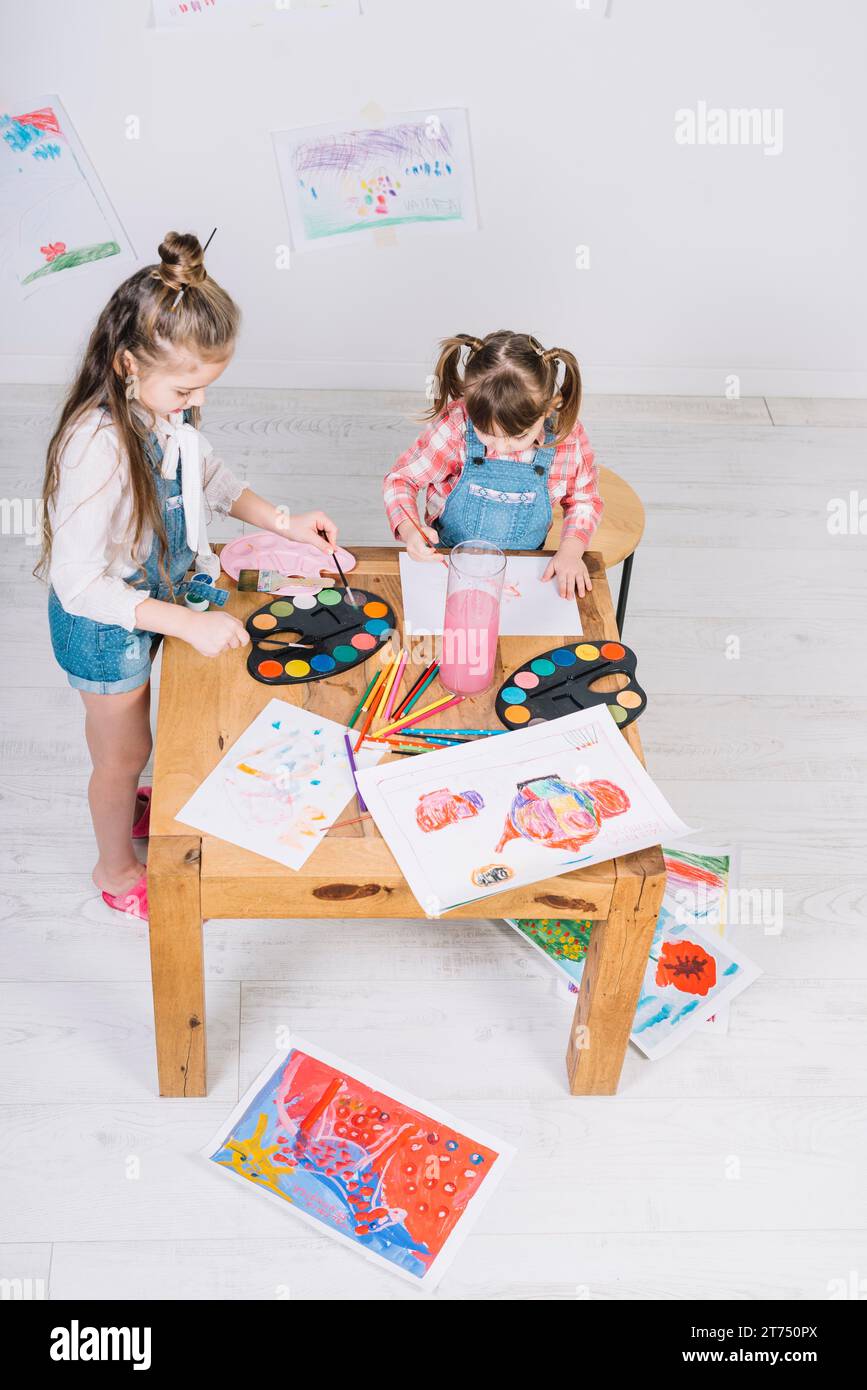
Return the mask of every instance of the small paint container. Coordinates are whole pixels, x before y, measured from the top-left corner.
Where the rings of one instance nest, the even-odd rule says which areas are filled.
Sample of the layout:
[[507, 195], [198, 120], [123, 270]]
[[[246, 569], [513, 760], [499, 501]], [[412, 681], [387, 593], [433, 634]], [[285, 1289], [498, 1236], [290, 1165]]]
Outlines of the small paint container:
[[184, 598], [184, 602], [187, 607], [196, 612], [203, 613], [209, 610], [209, 600], [204, 597], [197, 597], [188, 593]]

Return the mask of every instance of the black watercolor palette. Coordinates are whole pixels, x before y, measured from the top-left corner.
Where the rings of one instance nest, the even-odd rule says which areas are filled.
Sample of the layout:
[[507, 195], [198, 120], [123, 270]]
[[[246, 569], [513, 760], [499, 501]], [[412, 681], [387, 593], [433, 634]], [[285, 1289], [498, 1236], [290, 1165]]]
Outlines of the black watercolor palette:
[[351, 669], [368, 658], [385, 644], [396, 623], [394, 612], [385, 600], [353, 585], [350, 590], [358, 606], [350, 604], [339, 589], [326, 586], [317, 594], [305, 593], [290, 597], [275, 597], [245, 622], [253, 646], [247, 661], [248, 671], [255, 679], [267, 685], [289, 685], [323, 679]]
[[[647, 696], [636, 680], [636, 654], [619, 642], [582, 640], [578, 644], [561, 646], [535, 657], [510, 675], [498, 692], [496, 699], [496, 715], [507, 728], [514, 729], [545, 721], [596, 705], [607, 705], [618, 725], [624, 726], [632, 722], [646, 708]], [[590, 689], [591, 684], [602, 677], [621, 673], [629, 681], [622, 691], [603, 692]]]

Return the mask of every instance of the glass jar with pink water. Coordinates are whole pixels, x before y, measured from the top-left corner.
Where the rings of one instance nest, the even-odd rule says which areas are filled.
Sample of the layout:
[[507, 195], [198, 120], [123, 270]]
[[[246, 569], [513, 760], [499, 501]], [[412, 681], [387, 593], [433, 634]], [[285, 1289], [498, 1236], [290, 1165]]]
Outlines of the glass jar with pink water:
[[475, 695], [487, 690], [493, 682], [496, 662], [501, 600], [507, 558], [499, 548], [483, 540], [461, 542], [450, 551], [439, 678], [442, 685], [454, 694]]

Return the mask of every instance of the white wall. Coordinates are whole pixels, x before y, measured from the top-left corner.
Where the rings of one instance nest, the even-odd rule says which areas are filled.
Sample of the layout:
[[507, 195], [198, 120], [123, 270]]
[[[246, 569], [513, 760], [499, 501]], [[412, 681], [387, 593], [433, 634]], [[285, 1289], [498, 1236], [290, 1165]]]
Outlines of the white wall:
[[[245, 310], [243, 336], [227, 384], [421, 388], [441, 335], [508, 326], [575, 348], [591, 391], [723, 392], [726, 375], [738, 373], [743, 394], [867, 395], [864, 131], [867, 127], [865, 5], [857, 0], [607, 0], [588, 0], [589, 11], [566, 0], [366, 0], [363, 19], [298, 18], [287, 39], [265, 31], [197, 40], [150, 30], [150, 0], [30, 0], [26, 6], [4, 7], [2, 100], [7, 110], [51, 91], [59, 93], [142, 259], [150, 262], [165, 229], [219, 230], [208, 264]], [[429, 230], [402, 229], [392, 249], [356, 242], [295, 259], [290, 271], [275, 269], [274, 247], [289, 240], [269, 131], [354, 116], [372, 99], [387, 109], [469, 106], [482, 230], [443, 238]], [[63, 380], [98, 309], [120, 276], [109, 261], [89, 274], [3, 307], [0, 377], [8, 381]], [[704, 101], [713, 106], [783, 108], [783, 150], [776, 158], [755, 147], [682, 147], [674, 141], [674, 111]], [[575, 270], [577, 243], [590, 246], [591, 269]], [[141, 117], [141, 140], [125, 139], [127, 115]]]

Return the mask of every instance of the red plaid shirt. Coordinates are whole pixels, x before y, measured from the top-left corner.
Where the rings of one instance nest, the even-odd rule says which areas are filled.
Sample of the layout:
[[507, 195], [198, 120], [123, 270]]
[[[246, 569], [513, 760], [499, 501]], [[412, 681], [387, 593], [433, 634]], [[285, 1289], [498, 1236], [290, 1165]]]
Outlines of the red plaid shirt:
[[[432, 422], [417, 440], [398, 460], [385, 477], [383, 491], [386, 511], [393, 534], [405, 519], [400, 505], [406, 506], [413, 516], [417, 514], [417, 492], [426, 488], [425, 521], [429, 526], [441, 515], [448, 496], [456, 484], [466, 459], [466, 410], [462, 400], [455, 400], [439, 419]], [[562, 538], [577, 538], [585, 550], [601, 518], [603, 507], [597, 484], [598, 475], [593, 453], [583, 426], [577, 421], [575, 428], [557, 448], [548, 475], [548, 484], [552, 504], [559, 502], [563, 511]], [[531, 464], [536, 454], [532, 447], [513, 456], [519, 461]]]

